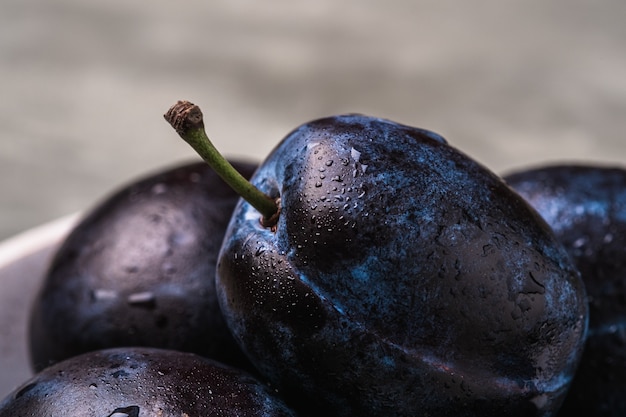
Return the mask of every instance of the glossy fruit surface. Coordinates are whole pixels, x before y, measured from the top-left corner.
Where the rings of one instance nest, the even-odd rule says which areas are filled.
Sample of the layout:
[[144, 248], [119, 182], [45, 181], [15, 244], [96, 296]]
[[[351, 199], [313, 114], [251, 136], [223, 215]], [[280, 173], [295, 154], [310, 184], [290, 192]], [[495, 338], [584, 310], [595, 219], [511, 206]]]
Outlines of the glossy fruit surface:
[[590, 312], [588, 337], [582, 359], [560, 415], [567, 416], [576, 414], [600, 417], [626, 415], [626, 397], [623, 392], [626, 385], [626, 170], [621, 167], [573, 164], [555, 164], [511, 173], [505, 177], [506, 181], [532, 205], [536, 208], [551, 226], [581, 272], [589, 297]]
[[[67, 237], [53, 259], [32, 312], [29, 339], [31, 358], [35, 371], [58, 361], [87, 351], [118, 346], [149, 346], [188, 351], [245, 367], [249, 364], [235, 343], [226, 326], [217, 302], [214, 277], [218, 253], [227, 224], [239, 197], [203, 162], [191, 162], [138, 180], [107, 197], [89, 212]], [[250, 176], [257, 166], [251, 163], [234, 161], [235, 166], [245, 175]]]
[[65, 417], [69, 416], [92, 417], [179, 417], [204, 416], [227, 417], [293, 417], [294, 415], [270, 389], [248, 374], [194, 354], [151, 348], [114, 348], [105, 350], [89, 352], [57, 363], [40, 372], [0, 402], [0, 417]]
[[340, 416], [550, 416], [559, 406], [578, 362], [586, 331], [588, 313], [583, 282], [566, 253], [542, 218], [498, 177], [450, 145], [435, 133], [357, 114], [320, 119], [301, 126], [288, 135], [266, 159], [250, 181], [262, 191], [281, 200], [281, 212], [274, 227], [262, 227], [259, 213], [241, 200], [230, 223], [219, 258], [217, 289], [223, 312], [236, 338], [260, 371], [285, 392], [294, 404], [310, 404], [319, 413]]

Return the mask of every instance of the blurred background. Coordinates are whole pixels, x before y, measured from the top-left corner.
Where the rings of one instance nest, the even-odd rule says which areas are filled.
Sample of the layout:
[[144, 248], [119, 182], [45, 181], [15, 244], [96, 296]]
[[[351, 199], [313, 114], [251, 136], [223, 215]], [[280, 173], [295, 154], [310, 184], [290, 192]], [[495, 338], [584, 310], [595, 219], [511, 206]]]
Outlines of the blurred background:
[[305, 121], [337, 113], [361, 112], [437, 131], [455, 146], [498, 173], [554, 161], [594, 161], [618, 165], [626, 160], [626, 4], [623, 0], [476, 0], [469, 2], [445, 0], [250, 1], [24, 0], [5, 0], [0, 3], [0, 240], [57, 218], [90, 207], [113, 190], [138, 177], [196, 157], [163, 120], [162, 115], [177, 99], [188, 99], [203, 108], [207, 130], [218, 148], [228, 156], [261, 160], [286, 133]]

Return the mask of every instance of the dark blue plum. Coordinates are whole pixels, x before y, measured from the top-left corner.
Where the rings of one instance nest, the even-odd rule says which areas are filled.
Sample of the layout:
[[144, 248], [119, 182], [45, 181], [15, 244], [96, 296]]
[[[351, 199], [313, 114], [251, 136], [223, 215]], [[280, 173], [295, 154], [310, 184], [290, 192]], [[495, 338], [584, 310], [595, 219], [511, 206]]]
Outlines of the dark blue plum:
[[225, 236], [218, 263], [217, 290], [222, 311], [236, 339], [259, 371], [277, 385], [291, 402], [321, 415], [348, 416], [554, 416], [565, 394], [579, 360], [586, 332], [588, 311], [585, 290], [580, 275], [544, 220], [497, 176], [455, 148], [435, 133], [363, 115], [345, 115], [315, 120], [294, 130], [275, 148], [252, 178], [252, 183], [273, 198], [280, 198], [281, 212], [274, 227], [262, 227], [260, 214], [246, 202], [239, 202]]
[[626, 415], [626, 397], [623, 390], [626, 385], [626, 171], [623, 167], [586, 164], [554, 164], [524, 170], [506, 175], [506, 181], [536, 209], [552, 227], [557, 237], [563, 244], [581, 273], [589, 298], [589, 331], [583, 355], [569, 394], [566, 398], [560, 416], [584, 415], [599, 417], [621, 417]]
[[295, 417], [295, 415], [269, 387], [245, 372], [194, 354], [153, 348], [114, 348], [89, 352], [57, 363], [41, 371], [0, 402], [0, 417], [29, 417], [33, 416], [58, 417], [74, 416], [87, 417], [183, 417], [202, 416], [225, 417]]
[[[130, 182], [104, 198], [88, 211], [65, 239], [52, 260], [32, 309], [29, 332], [30, 358], [35, 371], [72, 356], [93, 350], [121, 346], [149, 346], [193, 352], [248, 369], [253, 369], [234, 341], [221, 315], [215, 291], [215, 273], [218, 254], [228, 222], [239, 196], [228, 186], [203, 162], [193, 161], [165, 169]], [[248, 178], [257, 167], [253, 162], [233, 161], [234, 165]]]

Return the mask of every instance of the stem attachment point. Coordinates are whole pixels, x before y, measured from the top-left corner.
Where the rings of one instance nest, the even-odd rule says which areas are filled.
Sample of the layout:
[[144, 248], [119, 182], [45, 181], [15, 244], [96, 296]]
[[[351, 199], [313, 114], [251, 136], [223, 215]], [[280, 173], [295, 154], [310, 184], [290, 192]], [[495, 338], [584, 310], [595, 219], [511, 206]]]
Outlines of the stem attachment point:
[[229, 186], [262, 214], [261, 224], [274, 230], [280, 214], [280, 199], [273, 199], [258, 189], [239, 173], [218, 151], [205, 133], [202, 110], [197, 106], [188, 101], [179, 101], [164, 114], [165, 120], [173, 127], [182, 139], [186, 141]]

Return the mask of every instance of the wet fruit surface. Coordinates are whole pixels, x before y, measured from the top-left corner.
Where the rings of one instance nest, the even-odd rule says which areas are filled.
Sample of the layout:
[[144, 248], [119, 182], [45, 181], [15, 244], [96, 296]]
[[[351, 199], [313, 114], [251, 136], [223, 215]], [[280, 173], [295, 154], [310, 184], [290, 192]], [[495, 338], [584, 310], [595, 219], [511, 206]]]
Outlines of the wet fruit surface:
[[[33, 366], [37, 371], [55, 362], [86, 351], [117, 346], [152, 346], [193, 352], [245, 367], [249, 365], [234, 342], [223, 320], [215, 294], [215, 265], [222, 238], [238, 196], [203, 162], [196, 162], [176, 167], [130, 184], [104, 200], [88, 213], [67, 238], [53, 260], [32, 313], [29, 342]], [[235, 161], [235, 165], [246, 177], [251, 175], [257, 165]]]
[[35, 416], [58, 417], [74, 416], [89, 417], [137, 417], [152, 416], [175, 417], [191, 416], [240, 417], [293, 417], [294, 415], [270, 389], [248, 374], [194, 354], [150, 348], [114, 348], [79, 355], [46, 368], [13, 392], [0, 403], [0, 417], [20, 417]]
[[566, 252], [537, 213], [495, 175], [446, 143], [442, 137], [427, 131], [357, 114], [317, 120], [297, 128], [271, 153], [251, 181], [271, 197], [280, 197], [281, 213], [274, 228], [261, 227], [260, 214], [245, 202], [240, 202], [225, 238], [218, 267], [217, 289], [224, 314], [238, 341], [261, 372], [291, 396], [291, 401], [314, 406], [338, 416], [413, 416], [417, 414], [443, 416], [552, 416], [562, 400], [579, 359], [587, 324], [587, 307], [583, 282]]
[[622, 416], [626, 414], [626, 399], [623, 392], [626, 385], [626, 170], [620, 167], [573, 164], [544, 166], [512, 173], [505, 177], [506, 181], [530, 203], [534, 206], [552, 227], [579, 269], [588, 292], [590, 312], [588, 337], [582, 359], [560, 415], [567, 416], [577, 414], [593, 416]]

